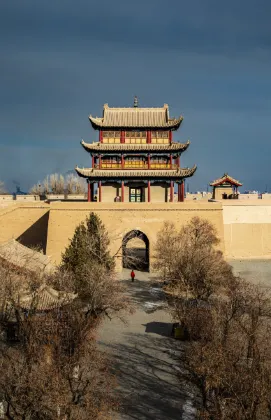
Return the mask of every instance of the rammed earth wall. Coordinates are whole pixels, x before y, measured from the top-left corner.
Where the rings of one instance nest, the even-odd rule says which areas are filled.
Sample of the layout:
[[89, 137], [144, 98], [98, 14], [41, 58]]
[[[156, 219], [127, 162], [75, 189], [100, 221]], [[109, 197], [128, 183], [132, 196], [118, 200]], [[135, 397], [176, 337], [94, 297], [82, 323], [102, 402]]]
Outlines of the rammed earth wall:
[[116, 203], [56, 202], [49, 205], [43, 203], [15, 204], [0, 211], [0, 243], [12, 238], [24, 240], [29, 244], [35, 245], [35, 241], [43, 244], [43, 248], [53, 261], [59, 263], [62, 253], [72, 237], [76, 226], [87, 217], [88, 213], [94, 210], [101, 218], [110, 234], [112, 253], [119, 255], [117, 266], [121, 270], [121, 251], [122, 239], [126, 233], [134, 229], [142, 231], [148, 237], [150, 244], [150, 257], [151, 263], [153, 258], [153, 250], [157, 233], [165, 221], [173, 221], [179, 227], [187, 223], [192, 217], [197, 216], [207, 219], [214, 224], [221, 240], [220, 248], [228, 259], [239, 258], [237, 259], [271, 258], [271, 202], [259, 200], [246, 202], [235, 200], [226, 200], [222, 202], [209, 202], [187, 201], [183, 203]]
[[271, 258], [271, 201], [263, 200], [225, 200], [223, 203], [223, 218], [224, 230], [225, 254], [227, 258], [242, 259], [262, 259]]
[[49, 220], [47, 247], [47, 254], [51, 256], [54, 261], [59, 262], [63, 251], [68, 244], [73, 235], [76, 226], [87, 217], [90, 211], [95, 211], [100, 217], [104, 223], [109, 233], [111, 242], [111, 250], [113, 254], [118, 253], [117, 266], [120, 270], [122, 265], [121, 254], [122, 240], [125, 234], [133, 230], [140, 230], [148, 237], [150, 245], [150, 262], [152, 262], [154, 244], [156, 240], [157, 232], [162, 228], [164, 221], [173, 221], [179, 227], [185, 224], [195, 216], [199, 216], [210, 220], [215, 226], [221, 239], [221, 248], [224, 250], [222, 214], [222, 207], [220, 203], [161, 203], [157, 204], [153, 203], [92, 203], [55, 203], [51, 205]]

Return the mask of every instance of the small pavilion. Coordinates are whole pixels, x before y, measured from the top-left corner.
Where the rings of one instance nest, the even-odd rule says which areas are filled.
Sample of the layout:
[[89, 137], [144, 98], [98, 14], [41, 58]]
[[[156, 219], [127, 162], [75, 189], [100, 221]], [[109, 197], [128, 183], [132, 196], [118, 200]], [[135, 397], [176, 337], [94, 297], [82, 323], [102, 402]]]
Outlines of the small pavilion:
[[213, 187], [213, 193], [212, 198], [215, 199], [238, 199], [238, 187], [244, 185], [237, 180], [225, 173], [221, 178], [217, 179], [210, 183], [211, 184], [209, 185]]

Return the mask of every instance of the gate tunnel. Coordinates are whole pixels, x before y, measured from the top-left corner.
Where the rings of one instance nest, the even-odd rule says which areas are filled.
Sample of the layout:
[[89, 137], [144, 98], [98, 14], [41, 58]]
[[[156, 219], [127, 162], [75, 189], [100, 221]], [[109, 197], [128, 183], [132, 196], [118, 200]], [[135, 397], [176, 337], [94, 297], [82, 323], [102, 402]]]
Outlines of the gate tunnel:
[[144, 233], [139, 230], [132, 230], [125, 235], [122, 242], [122, 264], [123, 268], [132, 269], [140, 271], [149, 272], [149, 239]]

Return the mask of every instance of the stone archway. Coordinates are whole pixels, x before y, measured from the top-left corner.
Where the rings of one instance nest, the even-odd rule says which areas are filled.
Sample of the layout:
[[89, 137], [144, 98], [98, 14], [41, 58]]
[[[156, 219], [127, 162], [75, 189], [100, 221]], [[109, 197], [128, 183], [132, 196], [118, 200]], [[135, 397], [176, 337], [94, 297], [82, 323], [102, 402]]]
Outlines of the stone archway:
[[139, 230], [132, 230], [125, 235], [122, 242], [122, 267], [125, 268], [148, 272], [149, 270], [149, 240], [147, 236], [143, 232]]

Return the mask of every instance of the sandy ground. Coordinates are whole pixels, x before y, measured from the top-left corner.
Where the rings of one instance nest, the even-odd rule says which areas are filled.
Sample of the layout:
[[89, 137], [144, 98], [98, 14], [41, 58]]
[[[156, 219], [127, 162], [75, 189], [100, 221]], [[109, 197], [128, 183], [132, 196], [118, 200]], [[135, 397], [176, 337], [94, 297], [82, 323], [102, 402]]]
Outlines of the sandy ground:
[[240, 276], [256, 284], [260, 283], [266, 286], [271, 286], [271, 260], [232, 260], [228, 262], [233, 266], [235, 274]]
[[17, 202], [13, 201], [2, 201], [4, 202], [0, 202], [0, 210], [8, 207], [15, 204]]
[[181, 366], [180, 360], [183, 354], [183, 343], [171, 338], [172, 322], [169, 315], [165, 310], [165, 305], [160, 288], [152, 284], [148, 273], [136, 273], [136, 280], [132, 284], [129, 278], [130, 270], [125, 270], [122, 275], [122, 280], [128, 287], [128, 291], [137, 307], [135, 313], [127, 317], [127, 325], [117, 319], [107, 321], [101, 328], [98, 340], [101, 348], [111, 355], [113, 365], [119, 385], [118, 390], [122, 403], [122, 408], [120, 413], [116, 415], [117, 419], [126, 420], [134, 419], [143, 420], [147, 419], [168, 420], [178, 419], [191, 420], [195, 418], [196, 392], [190, 384], [181, 384], [179, 377], [186, 373]]

